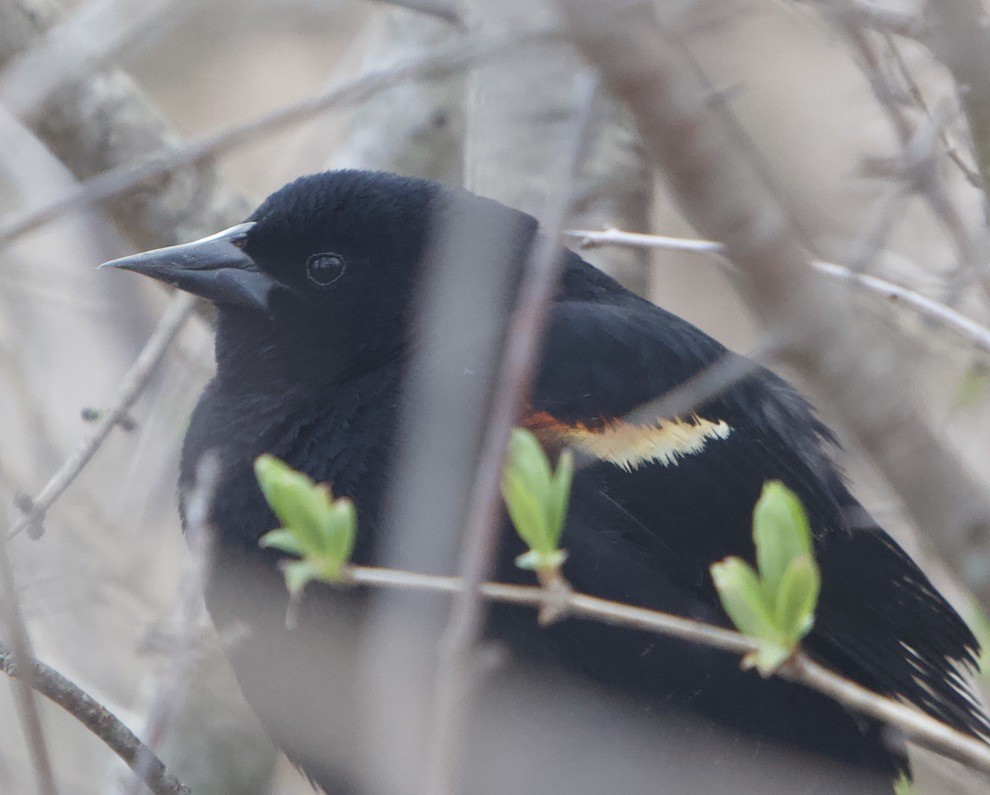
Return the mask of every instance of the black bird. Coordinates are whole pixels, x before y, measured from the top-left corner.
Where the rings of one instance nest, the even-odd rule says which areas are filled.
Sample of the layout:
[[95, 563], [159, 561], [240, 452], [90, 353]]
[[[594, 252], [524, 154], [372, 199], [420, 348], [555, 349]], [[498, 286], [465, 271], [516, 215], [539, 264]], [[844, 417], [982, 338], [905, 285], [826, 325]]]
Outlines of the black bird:
[[[629, 413], [732, 353], [691, 324], [634, 295], [575, 254], [564, 251], [565, 267], [552, 310], [531, 404], [522, 420], [552, 452], [569, 445], [593, 461], [577, 473], [562, 545], [570, 552], [564, 573], [578, 591], [727, 625], [711, 583], [708, 566], [730, 554], [752, 559], [751, 514], [765, 480], [780, 479], [800, 496], [809, 512], [823, 584], [818, 615], [805, 647], [825, 664], [876, 691], [901, 698], [966, 733], [986, 736], [990, 726], [963, 678], [976, 662], [979, 647], [968, 627], [903, 550], [873, 522], [849, 491], [830, 455], [836, 441], [805, 400], [786, 382], [762, 367], [686, 416], [631, 421]], [[210, 511], [220, 539], [206, 601], [220, 626], [239, 619], [256, 633], [231, 653], [244, 693], [276, 740], [328, 791], [340, 780], [331, 756], [352, 741], [345, 729], [306, 748], [307, 732], [328, 731], [347, 697], [318, 707], [305, 677], [357, 677], [352, 661], [335, 649], [317, 648], [305, 622], [292, 633], [283, 627], [285, 597], [274, 552], [258, 549], [258, 538], [276, 526], [251, 473], [255, 457], [268, 451], [355, 501], [360, 519], [356, 562], [375, 564], [378, 524], [397, 432], [396, 415], [409, 357], [411, 307], [434, 213], [448, 200], [468, 201], [519, 230], [504, 258], [515, 263], [538, 235], [536, 220], [501, 205], [424, 180], [360, 171], [334, 171], [300, 178], [271, 195], [244, 223], [202, 240], [106, 263], [148, 275], [212, 301], [217, 306], [216, 375], [206, 388], [192, 417], [183, 448], [179, 490], [189, 489], [202, 454], [218, 450], [222, 473]], [[797, 748], [882, 777], [893, 776], [906, 762], [877, 723], [854, 717], [833, 702], [798, 686], [740, 671], [736, 657], [691, 644], [574, 619], [531, 633], [532, 612], [502, 608], [493, 615], [492, 632], [512, 638], [522, 656], [543, 643], [540, 654], [651, 711], [689, 710], [742, 735]], [[325, 588], [304, 598], [310, 628], [348, 628], [354, 600]], [[519, 542], [505, 532], [500, 579], [527, 581], [511, 564]]]

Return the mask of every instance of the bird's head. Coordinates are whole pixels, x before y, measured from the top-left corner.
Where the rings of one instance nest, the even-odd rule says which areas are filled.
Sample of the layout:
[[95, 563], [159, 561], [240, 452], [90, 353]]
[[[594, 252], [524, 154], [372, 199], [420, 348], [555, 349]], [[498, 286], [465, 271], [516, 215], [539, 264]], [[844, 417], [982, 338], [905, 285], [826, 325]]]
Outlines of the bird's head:
[[214, 302], [217, 308], [217, 357], [219, 369], [232, 368], [232, 378], [270, 378], [278, 374], [293, 383], [338, 378], [395, 356], [402, 348], [417, 266], [427, 246], [440, 199], [452, 194], [437, 182], [364, 171], [333, 171], [300, 178], [270, 195], [243, 224], [190, 243], [146, 252], [109, 262], [105, 266], [137, 271]]

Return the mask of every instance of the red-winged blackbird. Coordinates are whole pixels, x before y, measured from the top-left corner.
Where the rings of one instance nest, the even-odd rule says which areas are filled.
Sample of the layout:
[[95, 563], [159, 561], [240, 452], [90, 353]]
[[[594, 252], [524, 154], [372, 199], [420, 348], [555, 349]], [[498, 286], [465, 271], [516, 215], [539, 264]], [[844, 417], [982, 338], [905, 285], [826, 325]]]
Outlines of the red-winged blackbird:
[[[376, 532], [396, 435], [396, 415], [409, 357], [412, 298], [434, 216], [445, 201], [466, 201], [520, 230], [503, 259], [518, 262], [537, 234], [535, 220], [508, 208], [432, 182], [381, 173], [338, 171], [301, 178], [271, 195], [245, 223], [206, 239], [107, 263], [158, 278], [217, 304], [216, 374], [199, 401], [186, 436], [179, 485], [190, 486], [198, 459], [208, 450], [219, 450], [222, 473], [210, 510], [220, 541], [206, 600], [218, 625], [240, 619], [255, 633], [231, 652], [244, 693], [272, 734], [315, 779], [330, 788], [337, 779], [331, 757], [349, 744], [348, 730], [331, 727], [346, 705], [319, 701], [311, 677], [357, 677], [352, 660], [317, 645], [315, 632], [337, 632], [354, 601], [316, 588], [304, 598], [311, 621], [292, 632], [283, 627], [285, 597], [274, 552], [258, 549], [259, 536], [276, 526], [251, 472], [254, 457], [268, 451], [355, 501], [360, 519], [356, 562], [376, 563]], [[802, 397], [783, 380], [761, 367], [687, 416], [629, 421], [628, 414], [732, 353], [685, 321], [632, 294], [575, 254], [561, 251], [565, 264], [528, 413], [522, 419], [550, 449], [569, 444], [592, 461], [577, 473], [562, 545], [569, 551], [564, 573], [576, 590], [725, 625], [709, 576], [709, 565], [730, 554], [752, 559], [751, 516], [765, 480], [780, 479], [798, 494], [809, 511], [823, 584], [816, 621], [805, 647], [824, 663], [872, 689], [901, 698], [961, 730], [986, 735], [989, 726], [957, 669], [973, 666], [979, 648], [970, 630], [900, 547], [873, 522], [847, 489], [829, 454], [835, 440]], [[855, 718], [828, 699], [789, 683], [741, 672], [732, 654], [573, 618], [535, 632], [529, 610], [497, 610], [493, 631], [512, 638], [523, 657], [536, 645], [562, 665], [658, 714], [685, 708], [744, 735], [799, 748], [860, 769], [893, 774], [904, 762], [874, 722]], [[506, 532], [499, 578], [526, 581], [510, 564], [519, 542]], [[325, 732], [316, 749], [303, 749], [303, 733]], [[262, 599], [246, 598], [264, 584], [272, 588]]]

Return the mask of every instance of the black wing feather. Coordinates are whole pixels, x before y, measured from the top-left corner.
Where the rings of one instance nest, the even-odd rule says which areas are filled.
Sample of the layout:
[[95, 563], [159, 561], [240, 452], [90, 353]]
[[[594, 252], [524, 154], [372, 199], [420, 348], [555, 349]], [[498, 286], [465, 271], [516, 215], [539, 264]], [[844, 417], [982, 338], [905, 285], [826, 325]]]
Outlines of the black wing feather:
[[[960, 672], [975, 666], [979, 646], [970, 629], [896, 542], [872, 522], [863, 527], [864, 510], [849, 493], [833, 460], [834, 437], [795, 389], [769, 371], [762, 368], [697, 409], [702, 418], [727, 421], [733, 430], [727, 439], [711, 441], [701, 452], [681, 458], [674, 466], [649, 461], [630, 472], [602, 461], [580, 472], [574, 490], [597, 489], [611, 506], [619, 531], [598, 527], [614, 543], [637, 547], [636, 558], [658, 578], [689, 591], [709, 605], [717, 604], [708, 573], [710, 564], [731, 553], [753, 559], [750, 516], [765, 479], [780, 479], [801, 496], [811, 520], [824, 583], [816, 623], [805, 645], [822, 660], [870, 688], [905, 699], [956, 728], [978, 735], [990, 735], [990, 725]], [[629, 294], [575, 257], [565, 272], [562, 293], [552, 311], [542, 365], [534, 392], [533, 408], [566, 423], [596, 424], [622, 417], [732, 353], [687, 322]], [[569, 534], [575, 543], [588, 543], [587, 528]], [[608, 506], [597, 508], [598, 522], [607, 521]], [[657, 606], [657, 599], [639, 593], [640, 601]], [[598, 555], [596, 567], [608, 566], [606, 556]], [[608, 580], [599, 570], [596, 582]]]

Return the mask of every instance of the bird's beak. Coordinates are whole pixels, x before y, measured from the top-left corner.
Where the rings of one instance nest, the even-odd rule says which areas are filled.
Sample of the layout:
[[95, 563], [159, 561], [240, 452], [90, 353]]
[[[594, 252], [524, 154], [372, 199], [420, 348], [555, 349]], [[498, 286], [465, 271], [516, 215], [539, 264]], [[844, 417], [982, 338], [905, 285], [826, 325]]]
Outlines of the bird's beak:
[[260, 270], [254, 261], [241, 248], [248, 232], [255, 223], [247, 222], [193, 242], [144, 252], [103, 263], [100, 267], [120, 268], [149, 276], [220, 305], [230, 305], [267, 312], [269, 308], [269, 295], [278, 282]]

